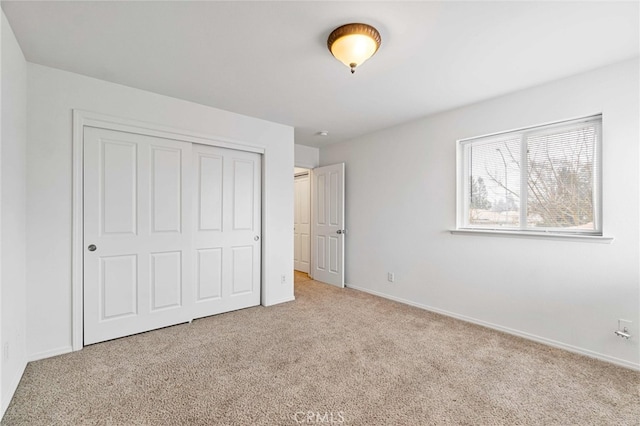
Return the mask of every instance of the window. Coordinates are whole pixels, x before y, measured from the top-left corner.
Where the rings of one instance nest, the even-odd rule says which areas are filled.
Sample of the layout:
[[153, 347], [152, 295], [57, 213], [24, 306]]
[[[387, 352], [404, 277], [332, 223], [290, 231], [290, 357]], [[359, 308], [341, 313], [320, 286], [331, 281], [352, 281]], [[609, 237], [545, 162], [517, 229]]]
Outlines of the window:
[[459, 141], [458, 229], [474, 229], [562, 234], [602, 235], [601, 221], [600, 164], [601, 126], [602, 116], [597, 116], [540, 126]]

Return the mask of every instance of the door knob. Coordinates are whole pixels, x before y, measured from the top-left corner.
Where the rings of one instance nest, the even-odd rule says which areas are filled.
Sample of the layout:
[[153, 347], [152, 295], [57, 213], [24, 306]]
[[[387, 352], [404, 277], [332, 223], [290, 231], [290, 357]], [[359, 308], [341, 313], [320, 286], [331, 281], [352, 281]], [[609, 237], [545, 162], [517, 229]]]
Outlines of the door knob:
[[92, 244], [88, 246], [88, 250], [92, 252], [96, 250], [97, 249], [96, 245]]
[[341, 230], [337, 230], [336, 232], [337, 234], [341, 234], [344, 232]]
[[256, 235], [254, 238], [254, 241], [258, 241], [260, 238], [260, 237]]

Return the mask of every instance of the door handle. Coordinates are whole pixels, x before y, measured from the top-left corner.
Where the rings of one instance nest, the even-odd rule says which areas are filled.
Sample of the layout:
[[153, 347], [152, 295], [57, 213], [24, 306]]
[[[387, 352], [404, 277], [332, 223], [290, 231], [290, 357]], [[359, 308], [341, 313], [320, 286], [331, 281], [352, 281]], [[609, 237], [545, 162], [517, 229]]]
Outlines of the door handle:
[[336, 233], [339, 234], [345, 234], [348, 232], [345, 230], [337, 230]]
[[254, 238], [254, 241], [259, 241], [260, 237], [256, 235]]
[[97, 249], [96, 245], [92, 244], [88, 246], [88, 250], [92, 252], [96, 250]]

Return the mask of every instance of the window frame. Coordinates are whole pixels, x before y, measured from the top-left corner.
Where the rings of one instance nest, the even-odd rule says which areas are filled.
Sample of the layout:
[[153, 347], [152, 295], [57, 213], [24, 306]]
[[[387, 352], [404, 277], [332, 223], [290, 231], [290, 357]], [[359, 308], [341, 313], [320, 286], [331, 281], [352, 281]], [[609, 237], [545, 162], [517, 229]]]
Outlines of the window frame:
[[[557, 121], [457, 140], [456, 145], [456, 175], [457, 179], [456, 188], [456, 233], [466, 233], [516, 235], [582, 237], [603, 237], [602, 204], [602, 136], [603, 118], [601, 113], [577, 118]], [[527, 165], [520, 171], [520, 198], [528, 201], [528, 173], [523, 170], [528, 170], [527, 146], [528, 138], [556, 132], [560, 128], [569, 130], [573, 127], [580, 127], [587, 122], [592, 123], [596, 131], [593, 165], [593, 172], [592, 195], [594, 207], [594, 230], [581, 230], [549, 227], [531, 228], [526, 225], [528, 202], [520, 203], [519, 220], [519, 227], [501, 227], [469, 224], [470, 190], [468, 183], [471, 175], [470, 164], [469, 147], [475, 144], [484, 144], [514, 138], [520, 138], [520, 164]]]

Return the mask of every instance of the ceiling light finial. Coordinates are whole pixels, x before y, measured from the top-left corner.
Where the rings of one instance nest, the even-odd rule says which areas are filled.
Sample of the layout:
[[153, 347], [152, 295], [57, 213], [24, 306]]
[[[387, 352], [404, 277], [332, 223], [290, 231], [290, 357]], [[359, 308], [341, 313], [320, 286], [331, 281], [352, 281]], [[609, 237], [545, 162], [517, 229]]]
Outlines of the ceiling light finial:
[[336, 28], [329, 36], [327, 42], [328, 49], [334, 57], [350, 68], [352, 74], [355, 73], [355, 69], [376, 53], [380, 46], [381, 42], [381, 38], [379, 32], [373, 27], [367, 24], [359, 23], [350, 23]]

